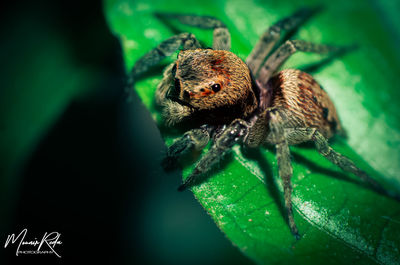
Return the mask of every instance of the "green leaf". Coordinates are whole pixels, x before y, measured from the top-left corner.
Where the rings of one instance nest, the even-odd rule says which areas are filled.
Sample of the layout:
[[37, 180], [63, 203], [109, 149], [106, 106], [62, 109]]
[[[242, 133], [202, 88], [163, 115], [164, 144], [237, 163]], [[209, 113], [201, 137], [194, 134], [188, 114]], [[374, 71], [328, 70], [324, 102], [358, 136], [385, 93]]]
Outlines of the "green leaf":
[[[241, 251], [257, 263], [320, 264], [356, 263], [361, 264], [400, 264], [400, 203], [371, 190], [354, 176], [343, 172], [319, 155], [315, 149], [308, 147], [291, 147], [293, 159], [293, 201], [295, 209], [295, 219], [303, 238], [297, 241], [291, 235], [282, 201], [282, 186], [277, 174], [276, 160], [273, 149], [263, 149], [244, 152], [238, 145], [233, 150], [202, 184], [192, 188], [194, 195], [218, 226]], [[296, 38], [321, 43], [333, 43], [339, 45], [359, 44], [360, 49], [319, 69], [312, 74], [328, 92], [335, 104], [343, 124], [348, 133], [348, 140], [336, 139], [333, 144], [333, 148], [351, 158], [356, 164], [393, 191], [399, 192], [400, 150], [400, 114], [396, 100], [400, 95], [398, 70], [400, 55], [393, 40], [399, 39], [399, 29], [390, 24], [395, 13], [391, 12], [389, 1], [371, 2], [367, 5], [360, 1], [340, 0], [325, 6], [325, 11], [312, 19], [298, 31]], [[217, 0], [195, 3], [178, 1], [110, 0], [105, 2], [105, 12], [111, 29], [121, 40], [127, 70], [131, 68], [137, 59], [159, 43], [173, 34], [171, 30], [153, 15], [154, 11], [203, 14], [217, 17], [226, 23], [232, 34], [232, 51], [245, 60], [258, 38], [268, 26], [302, 6], [316, 5], [315, 1], [309, 0], [297, 3], [287, 0], [275, 2], [245, 1], [247, 2]], [[163, 129], [160, 114], [155, 108], [154, 95], [156, 87], [163, 75], [158, 69], [137, 83], [135, 90], [160, 126], [161, 132], [168, 145], [177, 135]], [[296, 54], [285, 64], [283, 68], [300, 68], [319, 61], [324, 57], [310, 54]], [[204, 43], [211, 44], [212, 32], [174, 24], [179, 30], [192, 32]], [[185, 162], [184, 177], [189, 174], [198, 155]], [[164, 63], [172, 62], [172, 57]]]

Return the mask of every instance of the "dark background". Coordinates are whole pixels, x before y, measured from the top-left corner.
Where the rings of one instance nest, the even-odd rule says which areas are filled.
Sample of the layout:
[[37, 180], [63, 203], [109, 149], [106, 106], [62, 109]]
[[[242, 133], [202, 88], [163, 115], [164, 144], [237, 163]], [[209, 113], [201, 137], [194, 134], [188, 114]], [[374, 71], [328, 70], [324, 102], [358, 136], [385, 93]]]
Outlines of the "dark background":
[[[180, 170], [166, 174], [159, 165], [166, 149], [156, 126], [136, 95], [131, 104], [127, 104], [123, 89], [124, 71], [119, 42], [111, 34], [104, 19], [101, 3], [96, 1], [51, 1], [31, 2], [25, 1], [1, 6], [1, 46], [0, 133], [1, 139], [0, 186], [0, 242], [3, 246], [8, 235], [28, 228], [27, 240], [40, 239], [45, 232], [58, 231], [61, 235], [62, 245], [55, 248], [62, 258], [57, 258], [53, 255], [29, 255], [15, 256], [16, 245], [1, 248], [0, 257], [9, 264], [38, 262], [52, 264], [61, 263], [82, 264], [86, 262], [116, 264], [243, 264], [250, 263], [222, 234], [196, 201], [190, 192], [179, 193], [175, 190], [181, 179]], [[45, 118], [33, 115], [58, 101], [64, 91], [72, 91], [62, 105]], [[26, 138], [30, 148], [17, 148], [23, 144], [13, 140]], [[36, 125], [31, 116], [41, 121], [39, 128], [31, 128]]]

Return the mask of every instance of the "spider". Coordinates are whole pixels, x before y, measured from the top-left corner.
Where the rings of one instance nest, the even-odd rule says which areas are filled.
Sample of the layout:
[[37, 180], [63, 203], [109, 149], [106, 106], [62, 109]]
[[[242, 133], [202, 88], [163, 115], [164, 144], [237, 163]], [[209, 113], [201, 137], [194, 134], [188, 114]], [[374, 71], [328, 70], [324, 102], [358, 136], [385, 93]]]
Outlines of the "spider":
[[169, 147], [164, 162], [167, 167], [175, 163], [178, 158], [191, 150], [202, 150], [212, 140], [213, 144], [208, 152], [202, 156], [192, 172], [177, 189], [181, 191], [195, 184], [199, 177], [210, 170], [237, 142], [248, 148], [257, 148], [264, 145], [271, 145], [275, 146], [280, 178], [283, 182], [285, 203], [289, 227], [296, 239], [301, 238], [294, 220], [291, 200], [292, 188], [291, 182], [292, 170], [289, 146], [312, 141], [319, 153], [341, 169], [352, 173], [368, 183], [376, 190], [384, 194], [393, 196], [349, 159], [331, 148], [328, 141], [333, 135], [344, 132], [333, 104], [328, 95], [310, 74], [294, 69], [287, 69], [277, 72], [280, 66], [295, 52], [334, 53], [342, 51], [347, 48], [312, 43], [301, 40], [286, 40], [279, 48], [273, 49], [280, 42], [282, 31], [293, 32], [316, 12], [317, 8], [303, 8], [276, 23], [267, 29], [253, 49], [245, 62], [229, 51], [231, 46], [230, 34], [224, 23], [214, 17], [206, 16], [160, 13], [155, 14], [161, 19], [176, 19], [187, 25], [213, 30], [213, 41], [212, 48], [203, 48], [192, 33], [182, 33], [171, 37], [143, 56], [136, 62], [128, 78], [128, 87], [131, 92], [135, 81], [139, 76], [168, 56], [181, 49], [175, 62], [165, 68], [162, 80], [156, 89], [156, 103], [163, 108], [163, 116], [168, 127], [186, 123], [190, 124], [191, 129], [186, 132]]

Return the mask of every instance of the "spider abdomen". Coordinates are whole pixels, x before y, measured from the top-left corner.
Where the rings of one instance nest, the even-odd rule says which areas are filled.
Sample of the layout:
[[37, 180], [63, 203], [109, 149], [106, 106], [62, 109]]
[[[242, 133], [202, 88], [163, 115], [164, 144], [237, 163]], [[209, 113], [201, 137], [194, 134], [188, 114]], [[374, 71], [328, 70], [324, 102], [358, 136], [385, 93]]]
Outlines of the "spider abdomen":
[[270, 79], [268, 85], [272, 91], [271, 107], [273, 107], [285, 110], [287, 121], [284, 126], [288, 128], [293, 127], [308, 127], [317, 128], [325, 137], [329, 138], [337, 132], [342, 130], [340, 122], [334, 105], [327, 94], [311, 75], [299, 70], [291, 69], [285, 69]]

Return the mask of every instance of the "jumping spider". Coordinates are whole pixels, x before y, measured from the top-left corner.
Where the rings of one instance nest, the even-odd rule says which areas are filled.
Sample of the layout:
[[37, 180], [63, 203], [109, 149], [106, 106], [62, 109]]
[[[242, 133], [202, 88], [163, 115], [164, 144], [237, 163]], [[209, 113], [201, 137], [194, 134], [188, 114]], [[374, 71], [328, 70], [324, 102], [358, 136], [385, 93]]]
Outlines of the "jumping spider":
[[345, 171], [349, 171], [370, 184], [377, 191], [391, 196], [383, 187], [356, 166], [351, 160], [332, 149], [327, 140], [335, 134], [343, 131], [334, 106], [328, 95], [310, 75], [299, 70], [287, 69], [276, 73], [280, 66], [295, 52], [330, 53], [338, 52], [345, 49], [326, 45], [316, 44], [300, 40], [288, 40], [274, 51], [274, 46], [279, 42], [282, 31], [292, 32], [315, 12], [315, 9], [301, 9], [290, 16], [281, 20], [266, 30], [245, 62], [230, 52], [230, 34], [226, 26], [216, 18], [207, 16], [171, 14], [156, 14], [162, 19], [176, 19], [184, 24], [205, 29], [213, 29], [213, 48], [203, 48], [192, 33], [182, 33], [171, 37], [143, 56], [135, 64], [128, 78], [128, 87], [131, 91], [136, 78], [163, 59], [183, 47], [179, 53], [177, 60], [165, 69], [163, 78], [156, 91], [156, 101], [163, 109], [163, 116], [167, 126], [173, 126], [189, 121], [193, 129], [188, 131], [168, 148], [166, 162], [170, 163], [190, 150], [202, 150], [212, 138], [214, 143], [208, 152], [203, 155], [193, 171], [178, 189], [183, 190], [194, 184], [196, 179], [218, 163], [234, 144], [240, 143], [246, 147], [255, 148], [266, 144], [275, 146], [280, 176], [283, 181], [285, 206], [287, 210], [289, 225], [292, 233], [299, 239], [299, 234], [293, 217], [291, 197], [292, 189], [291, 180], [292, 172], [289, 145], [312, 141], [320, 154]]

